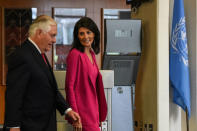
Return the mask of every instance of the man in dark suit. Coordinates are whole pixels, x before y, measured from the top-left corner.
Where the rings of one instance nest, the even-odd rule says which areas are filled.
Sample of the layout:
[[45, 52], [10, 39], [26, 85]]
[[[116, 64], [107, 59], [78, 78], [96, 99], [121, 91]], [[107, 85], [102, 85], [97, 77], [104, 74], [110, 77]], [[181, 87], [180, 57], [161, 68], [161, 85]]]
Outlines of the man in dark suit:
[[45, 15], [41, 15], [35, 20], [30, 27], [29, 32], [29, 38], [18, 48], [15, 51], [8, 59], [7, 89], [6, 90], [6, 105], [5, 118], [4, 129], [7, 129], [11, 131], [57, 131], [56, 120], [56, 109], [58, 109], [61, 114], [76, 122], [76, 121], [80, 121], [79, 115], [72, 110], [58, 90], [56, 81], [51, 67], [45, 55], [45, 52], [49, 51], [54, 43], [56, 42], [57, 26], [56, 22], [50, 17]]

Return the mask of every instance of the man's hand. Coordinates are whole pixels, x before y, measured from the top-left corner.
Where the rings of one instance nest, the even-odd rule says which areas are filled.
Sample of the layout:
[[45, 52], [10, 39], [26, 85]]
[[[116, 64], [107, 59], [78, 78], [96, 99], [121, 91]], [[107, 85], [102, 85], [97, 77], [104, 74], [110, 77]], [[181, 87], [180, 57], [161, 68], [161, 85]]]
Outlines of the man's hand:
[[10, 131], [20, 131], [20, 128], [10, 128]]
[[79, 114], [77, 113], [72, 110], [68, 112], [67, 112], [66, 116], [72, 119], [73, 123], [77, 123], [75, 122], [80, 123], [81, 123], [81, 120]]
[[78, 122], [73, 122], [72, 126], [73, 124], [73, 131], [82, 131], [82, 124]]

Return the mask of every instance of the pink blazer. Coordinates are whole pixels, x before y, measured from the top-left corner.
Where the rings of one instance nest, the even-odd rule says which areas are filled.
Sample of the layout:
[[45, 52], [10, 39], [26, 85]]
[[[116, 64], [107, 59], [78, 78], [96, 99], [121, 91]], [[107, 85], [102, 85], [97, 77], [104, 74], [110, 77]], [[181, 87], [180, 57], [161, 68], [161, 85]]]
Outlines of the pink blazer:
[[[67, 66], [65, 90], [66, 90], [66, 98], [69, 103], [71, 107], [74, 111], [78, 112], [82, 120], [82, 124], [85, 125], [94, 125], [96, 121], [97, 125], [100, 122], [105, 120], [107, 115], [107, 106], [104, 92], [104, 88], [101, 75], [99, 71], [96, 82], [96, 90], [95, 87], [94, 87], [90, 76], [89, 75], [89, 69], [87, 66], [87, 61], [86, 54], [81, 52], [76, 49], [72, 49], [69, 54], [67, 58]], [[93, 59], [96, 64], [95, 54], [92, 52]], [[97, 63], [96, 65], [98, 70], [99, 70]]]

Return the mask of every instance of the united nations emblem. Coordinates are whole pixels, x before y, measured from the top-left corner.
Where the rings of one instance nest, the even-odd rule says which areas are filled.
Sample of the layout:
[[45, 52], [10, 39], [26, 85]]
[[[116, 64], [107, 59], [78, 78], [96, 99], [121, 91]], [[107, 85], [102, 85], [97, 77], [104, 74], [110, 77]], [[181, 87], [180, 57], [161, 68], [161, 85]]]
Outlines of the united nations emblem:
[[185, 17], [182, 17], [178, 23], [176, 23], [175, 27], [172, 33], [171, 41], [171, 45], [173, 50], [173, 53], [176, 53], [179, 57], [181, 62], [183, 62], [185, 66], [188, 66], [188, 50], [187, 43], [186, 30], [185, 21]]

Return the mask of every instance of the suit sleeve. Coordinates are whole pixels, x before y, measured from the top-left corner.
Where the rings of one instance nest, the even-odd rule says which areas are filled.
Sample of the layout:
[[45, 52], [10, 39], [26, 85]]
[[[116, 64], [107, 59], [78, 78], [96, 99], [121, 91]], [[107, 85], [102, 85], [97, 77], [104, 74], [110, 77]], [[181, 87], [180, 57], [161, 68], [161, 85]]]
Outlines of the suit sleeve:
[[78, 112], [76, 101], [75, 94], [75, 86], [77, 78], [77, 74], [79, 63], [79, 53], [75, 51], [72, 50], [69, 54], [67, 58], [67, 65], [66, 80], [66, 85], [65, 83], [66, 87], [65, 86], [66, 94], [66, 98], [70, 105], [72, 109], [76, 112]]
[[62, 95], [57, 88], [56, 93], [56, 100], [57, 106], [56, 106], [58, 110], [61, 114], [62, 115], [64, 115], [66, 110], [71, 107], [69, 105], [68, 103], [67, 103]]
[[8, 69], [7, 80], [6, 85], [7, 83], [5, 101], [6, 105], [5, 118], [5, 126], [10, 127], [20, 127], [22, 118], [22, 107], [24, 98], [25, 90], [26, 90], [28, 81], [30, 77], [30, 70], [29, 70], [27, 65], [28, 65], [23, 56], [15, 53], [9, 58], [8, 59]]

